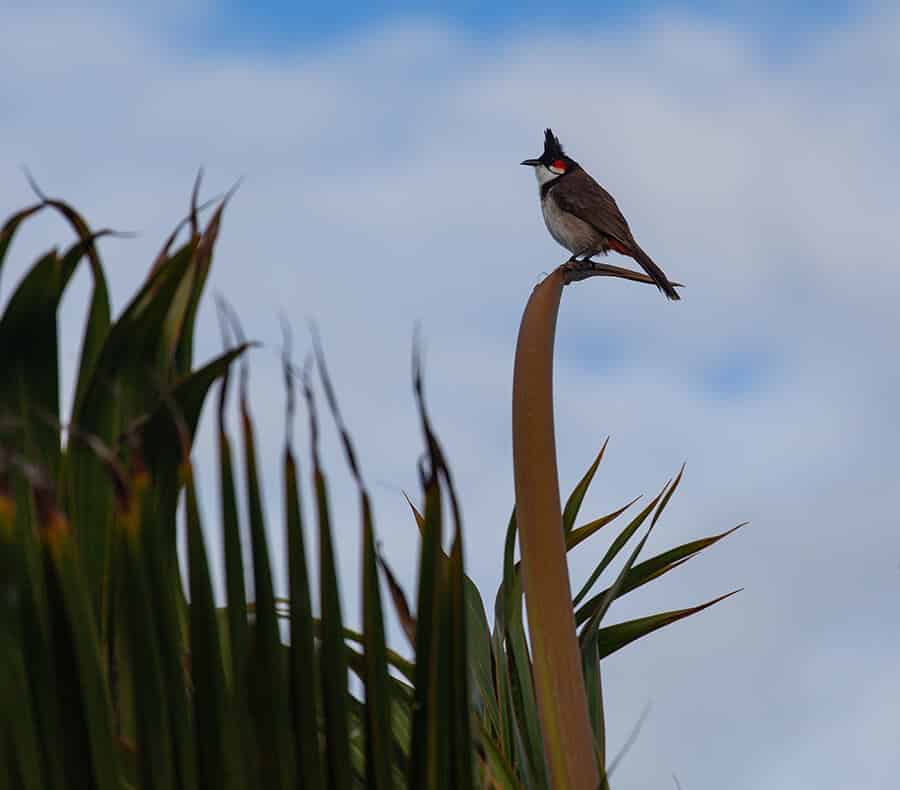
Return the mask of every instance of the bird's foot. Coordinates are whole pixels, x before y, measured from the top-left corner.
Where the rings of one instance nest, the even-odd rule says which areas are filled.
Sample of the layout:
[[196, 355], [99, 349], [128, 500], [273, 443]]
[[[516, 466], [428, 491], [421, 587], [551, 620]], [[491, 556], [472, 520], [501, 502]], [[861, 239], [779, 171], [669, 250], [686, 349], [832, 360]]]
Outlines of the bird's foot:
[[579, 259], [575, 254], [570, 259], [563, 264], [562, 268], [567, 271], [574, 272], [585, 272], [591, 270], [597, 263], [591, 259], [591, 255], [585, 255]]

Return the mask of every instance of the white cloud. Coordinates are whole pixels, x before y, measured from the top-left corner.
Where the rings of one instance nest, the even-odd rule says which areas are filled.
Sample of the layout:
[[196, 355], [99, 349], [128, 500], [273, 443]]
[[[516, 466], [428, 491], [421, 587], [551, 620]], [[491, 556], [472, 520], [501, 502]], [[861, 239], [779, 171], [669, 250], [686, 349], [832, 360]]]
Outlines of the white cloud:
[[[614, 618], [688, 605], [742, 584], [742, 595], [609, 660], [606, 678], [612, 749], [621, 742], [647, 700], [655, 705], [640, 738], [620, 769], [621, 786], [668, 786], [673, 770], [686, 787], [798, 787], [832, 783], [881, 789], [900, 766], [888, 729], [899, 699], [895, 667], [900, 638], [894, 615], [900, 556], [892, 501], [898, 428], [895, 411], [900, 375], [896, 354], [900, 209], [893, 193], [898, 171], [897, 14], [875, 13], [772, 62], [747, 34], [670, 16], [651, 19], [627, 35], [598, 28], [548, 41], [545, 35], [481, 44], [434, 26], [395, 27], [324, 50], [290, 56], [173, 51], [156, 23], [102, 12], [68, 16], [57, 10], [42, 16], [21, 11], [3, 20], [9, 44], [0, 53], [5, 140], [0, 159], [0, 208], [5, 214], [31, 199], [15, 168], [27, 163], [46, 190], [74, 201], [97, 224], [142, 231], [139, 240], [103, 243], [119, 307], [143, 274], [165, 231], [183, 213], [195, 167], [206, 164], [211, 191], [246, 178], [227, 216], [212, 284], [234, 302], [250, 335], [277, 346], [279, 309], [301, 329], [311, 316], [321, 328], [341, 400], [376, 498], [379, 528], [386, 553], [410, 586], [415, 578], [415, 533], [399, 490], [415, 491], [419, 441], [408, 380], [411, 328], [421, 319], [426, 340], [429, 401], [464, 495], [470, 570], [491, 597], [512, 493], [509, 403], [512, 358], [519, 313], [536, 278], [564, 258], [541, 225], [533, 179], [516, 162], [539, 151], [543, 127], [553, 125], [573, 155], [614, 192], [641, 242], [671, 276], [688, 284], [682, 304], [666, 304], [655, 291], [616, 282], [588, 282], [567, 292], [559, 327], [556, 391], [561, 474], [565, 489], [576, 480], [607, 433], [614, 438], [587, 512], [608, 511], [640, 491], [650, 495], [687, 459], [689, 473], [652, 543], [658, 549], [751, 519], [753, 525], [678, 573], [614, 606]], [[253, 389], [273, 514], [277, 513], [276, 457], [282, 435], [280, 371], [270, 349], [253, 357]], [[755, 390], [725, 400], [703, 389], [703, 371], [747, 347], [766, 354], [772, 365]], [[340, 493], [340, 561], [351, 575], [356, 569], [355, 497]], [[42, 220], [12, 249], [19, 266], [60, 235], [60, 224]], [[79, 341], [70, 333], [81, 313], [82, 279], [66, 302], [64, 350], [70, 365]], [[210, 518], [216, 514], [209, 433], [198, 450]], [[215, 353], [219, 332], [210, 307], [202, 315], [199, 354]], [[328, 430], [334, 493], [351, 491]], [[582, 550], [572, 562], [580, 580], [597, 557]], [[353, 613], [358, 591], [350, 584], [344, 600]]]

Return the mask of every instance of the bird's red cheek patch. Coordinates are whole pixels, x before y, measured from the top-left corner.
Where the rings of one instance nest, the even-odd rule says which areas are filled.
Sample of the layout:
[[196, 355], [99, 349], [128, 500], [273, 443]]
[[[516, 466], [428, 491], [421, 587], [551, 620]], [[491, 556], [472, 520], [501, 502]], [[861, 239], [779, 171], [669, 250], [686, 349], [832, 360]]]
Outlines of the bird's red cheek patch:
[[551, 164], [550, 169], [557, 172], [562, 173], [566, 172], [566, 163], [562, 160], [556, 160]]

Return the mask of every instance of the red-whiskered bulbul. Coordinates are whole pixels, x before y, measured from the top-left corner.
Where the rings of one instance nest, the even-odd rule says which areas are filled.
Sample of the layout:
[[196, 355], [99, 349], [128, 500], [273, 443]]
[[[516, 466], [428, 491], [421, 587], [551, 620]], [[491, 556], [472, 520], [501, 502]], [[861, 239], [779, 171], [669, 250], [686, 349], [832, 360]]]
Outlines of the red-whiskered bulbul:
[[520, 163], [534, 168], [539, 186], [542, 213], [548, 230], [555, 240], [572, 253], [570, 262], [581, 256], [586, 261], [594, 255], [605, 254], [611, 250], [633, 258], [669, 299], [678, 300], [679, 295], [664, 273], [639, 246], [613, 197], [601, 186], [575, 161], [566, 155], [557, 137], [549, 128], [545, 130], [544, 152], [540, 158], [526, 160]]

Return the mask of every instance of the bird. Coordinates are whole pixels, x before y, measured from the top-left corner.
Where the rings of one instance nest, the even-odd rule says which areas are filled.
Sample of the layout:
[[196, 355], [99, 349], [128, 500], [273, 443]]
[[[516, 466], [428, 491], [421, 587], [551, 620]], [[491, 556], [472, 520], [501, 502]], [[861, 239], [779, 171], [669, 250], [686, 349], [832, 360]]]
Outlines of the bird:
[[605, 255], [611, 250], [634, 259], [669, 300], [677, 300], [681, 297], [665, 274], [636, 241], [628, 224], [611, 194], [605, 189], [574, 160], [566, 155], [560, 141], [548, 127], [545, 131], [543, 155], [538, 158], [524, 160], [520, 164], [534, 168], [538, 184], [542, 211], [545, 223], [552, 237], [572, 254], [569, 262], [575, 262], [580, 255], [585, 263], [595, 255]]

